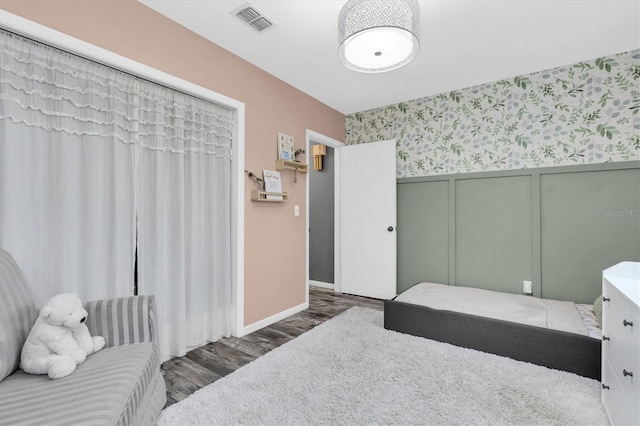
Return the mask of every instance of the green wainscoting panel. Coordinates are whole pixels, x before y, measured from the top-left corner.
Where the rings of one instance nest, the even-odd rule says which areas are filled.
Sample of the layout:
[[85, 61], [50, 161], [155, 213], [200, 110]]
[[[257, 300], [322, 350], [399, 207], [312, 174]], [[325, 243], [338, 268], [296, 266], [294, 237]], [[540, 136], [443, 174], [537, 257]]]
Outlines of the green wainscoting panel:
[[640, 260], [640, 169], [627, 169], [623, 170], [606, 170], [577, 173], [547, 174], [541, 176], [541, 247], [542, 297], [563, 300], [572, 300], [579, 303], [592, 303], [601, 292], [602, 270], [625, 260], [636, 261]]
[[398, 179], [398, 293], [417, 282], [430, 281], [522, 294], [522, 280], [532, 280], [534, 296], [591, 304], [601, 292], [601, 270], [625, 260], [640, 261], [640, 160], [627, 162], [568, 166]]
[[476, 179], [461, 179], [456, 181], [455, 226], [455, 258], [456, 285], [476, 287], [511, 293], [522, 293], [522, 280], [532, 280], [532, 209], [531, 176], [509, 176]]
[[397, 194], [398, 204], [398, 277], [397, 284], [398, 292], [402, 292], [418, 282], [425, 281], [440, 283], [448, 283], [448, 212], [449, 208], [448, 193], [448, 180], [402, 184], [398, 186]]

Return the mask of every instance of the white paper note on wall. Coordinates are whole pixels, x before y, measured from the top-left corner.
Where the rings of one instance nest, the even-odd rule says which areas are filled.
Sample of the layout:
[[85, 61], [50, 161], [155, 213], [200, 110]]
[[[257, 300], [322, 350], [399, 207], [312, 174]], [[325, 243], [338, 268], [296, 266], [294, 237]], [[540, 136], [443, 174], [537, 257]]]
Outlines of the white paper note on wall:
[[[265, 186], [265, 191], [268, 192], [282, 193], [282, 185], [280, 173], [281, 172], [269, 170], [263, 170], [263, 175]], [[280, 195], [267, 195], [265, 199], [277, 199], [282, 200], [284, 196]]]

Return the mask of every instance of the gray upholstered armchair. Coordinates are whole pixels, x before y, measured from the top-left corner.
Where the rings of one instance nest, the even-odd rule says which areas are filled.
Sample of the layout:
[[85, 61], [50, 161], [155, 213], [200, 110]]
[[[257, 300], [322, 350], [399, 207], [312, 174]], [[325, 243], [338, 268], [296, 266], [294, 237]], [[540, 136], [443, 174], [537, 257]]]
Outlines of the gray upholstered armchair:
[[155, 302], [153, 296], [138, 296], [88, 302], [85, 307], [89, 315], [87, 324], [92, 335], [103, 335], [106, 341], [105, 349], [89, 356], [69, 377], [51, 381], [47, 376], [29, 375], [18, 368], [22, 346], [37, 316], [31, 292], [22, 273], [13, 259], [6, 251], [0, 250], [0, 425], [53, 424], [131, 425], [153, 424], [166, 401], [165, 384], [161, 373], [156, 324]]

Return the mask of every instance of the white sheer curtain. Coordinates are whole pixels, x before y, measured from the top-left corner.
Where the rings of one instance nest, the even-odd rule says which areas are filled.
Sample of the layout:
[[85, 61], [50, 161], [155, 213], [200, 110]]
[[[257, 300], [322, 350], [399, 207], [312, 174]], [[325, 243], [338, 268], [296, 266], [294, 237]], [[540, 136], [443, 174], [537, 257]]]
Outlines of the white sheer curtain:
[[140, 104], [139, 194], [138, 278], [140, 292], [158, 295], [159, 324], [172, 324], [161, 329], [160, 343], [164, 358], [184, 355], [189, 349], [230, 334], [231, 283], [230, 274], [230, 228], [231, 148], [234, 118], [234, 111], [148, 82], [142, 82]]
[[135, 99], [126, 76], [108, 68], [12, 34], [2, 31], [0, 35], [0, 247], [11, 253], [27, 277], [39, 307], [53, 294], [75, 290], [85, 300], [132, 294], [134, 227], [134, 132], [137, 124], [128, 118]]
[[0, 30], [0, 247], [10, 252], [22, 267], [40, 304], [56, 293], [76, 290], [85, 300], [126, 295], [133, 293], [134, 252], [138, 250], [138, 293], [156, 295], [162, 357], [166, 359], [230, 333], [231, 307], [231, 234], [230, 205], [232, 142], [234, 135], [235, 111]]

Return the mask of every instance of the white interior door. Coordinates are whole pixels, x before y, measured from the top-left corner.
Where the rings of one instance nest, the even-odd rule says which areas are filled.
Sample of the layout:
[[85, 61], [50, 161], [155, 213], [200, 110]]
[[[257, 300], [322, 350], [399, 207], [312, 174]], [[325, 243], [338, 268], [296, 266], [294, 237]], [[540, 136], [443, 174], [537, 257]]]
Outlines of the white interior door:
[[340, 275], [340, 292], [382, 299], [394, 298], [396, 294], [396, 152], [395, 141], [391, 140], [346, 146], [336, 151], [336, 161], [340, 176], [340, 184], [338, 189], [340, 225], [339, 237]]

